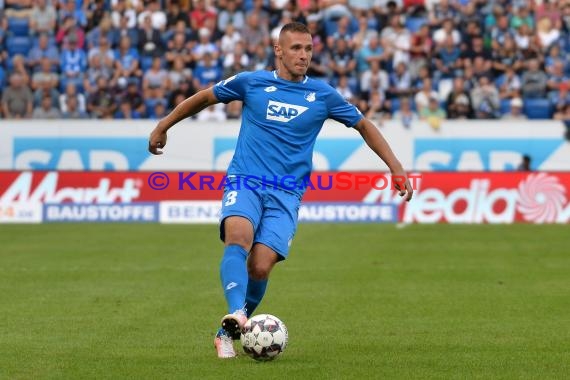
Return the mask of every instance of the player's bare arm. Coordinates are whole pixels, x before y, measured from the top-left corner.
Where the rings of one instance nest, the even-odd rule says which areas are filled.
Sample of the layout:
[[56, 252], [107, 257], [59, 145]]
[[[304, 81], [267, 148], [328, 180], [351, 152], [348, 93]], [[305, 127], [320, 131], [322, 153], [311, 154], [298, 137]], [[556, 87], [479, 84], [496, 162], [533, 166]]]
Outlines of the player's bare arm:
[[405, 201], [411, 201], [413, 194], [413, 190], [406, 173], [402, 165], [393, 152], [388, 143], [375, 125], [368, 118], [363, 118], [356, 124], [355, 128], [361, 135], [367, 144], [386, 164], [389, 168], [393, 177], [398, 178], [405, 178], [404, 184], [403, 188], [399, 182], [394, 182], [395, 187], [399, 190], [401, 196], [405, 196]]
[[182, 120], [192, 116], [210, 106], [219, 102], [214, 94], [212, 86], [210, 88], [202, 90], [185, 100], [181, 103], [165, 117], [159, 121], [156, 127], [151, 133], [149, 140], [149, 150], [152, 154], [159, 155], [163, 153], [160, 149], [165, 147], [167, 139], [167, 131], [173, 126]]

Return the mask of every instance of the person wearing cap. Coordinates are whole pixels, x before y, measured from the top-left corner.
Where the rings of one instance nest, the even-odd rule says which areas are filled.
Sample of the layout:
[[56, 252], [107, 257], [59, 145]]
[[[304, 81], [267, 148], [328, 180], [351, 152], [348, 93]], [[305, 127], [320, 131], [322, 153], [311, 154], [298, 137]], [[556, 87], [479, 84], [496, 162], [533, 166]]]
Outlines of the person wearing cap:
[[523, 112], [523, 101], [520, 97], [516, 97], [511, 99], [510, 103], [510, 111], [502, 116], [502, 119], [507, 120], [523, 120], [527, 119], [527, 117]]

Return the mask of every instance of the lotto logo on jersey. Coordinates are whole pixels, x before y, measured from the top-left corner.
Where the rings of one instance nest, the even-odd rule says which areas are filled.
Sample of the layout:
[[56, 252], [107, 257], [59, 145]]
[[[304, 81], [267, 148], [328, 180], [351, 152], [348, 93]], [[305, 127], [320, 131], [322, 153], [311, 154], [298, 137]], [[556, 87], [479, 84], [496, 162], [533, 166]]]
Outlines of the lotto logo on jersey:
[[285, 103], [273, 101], [269, 101], [267, 109], [266, 119], [271, 120], [283, 122], [288, 122], [293, 119], [297, 117], [303, 113], [309, 108], [301, 106]]

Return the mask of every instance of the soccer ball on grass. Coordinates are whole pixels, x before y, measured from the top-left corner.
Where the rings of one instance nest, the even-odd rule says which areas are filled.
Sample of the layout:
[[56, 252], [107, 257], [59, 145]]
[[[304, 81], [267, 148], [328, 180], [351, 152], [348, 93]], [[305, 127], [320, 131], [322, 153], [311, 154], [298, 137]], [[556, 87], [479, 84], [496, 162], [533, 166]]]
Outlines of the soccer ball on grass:
[[288, 340], [288, 331], [284, 323], [278, 317], [268, 314], [261, 314], [253, 317], [248, 320], [241, 335], [241, 344], [246, 354], [258, 361], [267, 361], [272, 360], [285, 350]]

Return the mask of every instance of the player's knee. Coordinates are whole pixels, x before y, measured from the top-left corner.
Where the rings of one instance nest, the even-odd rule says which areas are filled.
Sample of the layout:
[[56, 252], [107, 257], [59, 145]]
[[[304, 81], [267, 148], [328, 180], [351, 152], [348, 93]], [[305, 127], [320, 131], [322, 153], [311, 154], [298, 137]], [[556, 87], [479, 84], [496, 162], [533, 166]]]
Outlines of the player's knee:
[[249, 277], [250, 277], [256, 280], [263, 280], [268, 279], [270, 273], [273, 266], [269, 263], [261, 262], [257, 262], [255, 263], [250, 263], [248, 266]]
[[233, 235], [231, 234], [226, 236], [224, 241], [226, 245], [238, 245], [248, 252], [251, 250], [252, 244], [252, 239], [249, 237], [245, 235], [235, 234]]

